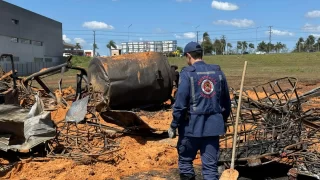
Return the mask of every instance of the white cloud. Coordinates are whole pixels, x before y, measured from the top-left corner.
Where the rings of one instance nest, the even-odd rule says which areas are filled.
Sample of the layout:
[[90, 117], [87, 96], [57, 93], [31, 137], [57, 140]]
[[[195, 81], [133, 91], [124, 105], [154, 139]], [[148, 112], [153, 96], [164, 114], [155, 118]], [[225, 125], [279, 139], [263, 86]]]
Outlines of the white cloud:
[[319, 18], [320, 16], [320, 10], [315, 10], [313, 11], [307, 12], [305, 16], [309, 18]]
[[[284, 31], [273, 29], [272, 30], [272, 34], [278, 36], [294, 36], [294, 33], [288, 31]], [[267, 31], [264, 33], [268, 35], [268, 34], [271, 32]]]
[[235, 4], [229, 3], [229, 2], [213, 1], [211, 5], [213, 9], [214, 8], [219, 10], [232, 11], [237, 10], [240, 8]]
[[180, 35], [174, 34], [175, 38], [179, 39], [182, 38]]
[[143, 39], [144, 38], [140, 37], [139, 40], [142, 41]]
[[196, 37], [196, 34], [193, 32], [187, 32], [189, 33], [185, 33], [182, 35], [186, 38], [191, 39]]
[[317, 38], [320, 38], [320, 34], [310, 34]]
[[254, 21], [246, 19], [234, 19], [230, 20], [218, 20], [214, 22], [214, 24], [227, 25], [229, 25], [241, 28], [244, 27], [249, 27], [254, 25]]
[[175, 0], [178, 2], [191, 2], [193, 0]]
[[62, 39], [63, 37], [63, 39], [66, 43], [70, 43], [71, 41], [72, 40], [65, 35], [63, 35]]
[[304, 31], [311, 32], [320, 32], [320, 25], [314, 25], [307, 23], [303, 26], [302, 30], [303, 29]]
[[86, 43], [87, 42], [83, 39], [81, 38], [74, 38], [74, 42], [79, 43], [81, 45], [85, 45]]
[[89, 29], [102, 29], [111, 30], [115, 28], [111, 25], [109, 25], [103, 22], [93, 21], [89, 21], [91, 22], [84, 22], [82, 26]]
[[179, 39], [183, 38], [187, 39], [191, 39], [196, 37], [196, 33], [192, 32], [188, 32], [186, 33], [182, 34], [184, 35], [179, 35], [175, 34], [175, 36], [174, 34], [175, 38]]

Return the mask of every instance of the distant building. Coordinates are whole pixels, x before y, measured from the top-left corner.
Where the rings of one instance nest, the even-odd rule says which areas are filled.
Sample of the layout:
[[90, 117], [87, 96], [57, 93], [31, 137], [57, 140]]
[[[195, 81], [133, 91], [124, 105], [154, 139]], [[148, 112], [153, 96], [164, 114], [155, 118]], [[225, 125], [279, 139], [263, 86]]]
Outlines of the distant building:
[[151, 41], [133, 42], [127, 42], [121, 43], [121, 49], [123, 54], [131, 53], [144, 52], [157, 52], [168, 53], [176, 51], [177, 47], [177, 41], [175, 40], [169, 40], [167, 41]]
[[[50, 63], [62, 61], [63, 50], [62, 31], [62, 23], [27, 10], [4, 1], [0, 1], [0, 54], [6, 53], [13, 54], [15, 63], [22, 66], [31, 62], [38, 62]], [[1, 64], [7, 63], [0, 60]], [[37, 69], [32, 70], [36, 71]]]
[[64, 42], [63, 43], [64, 49], [63, 54], [69, 54], [79, 56], [84, 56], [84, 50], [78, 49], [77, 50], [76, 45]]
[[115, 48], [111, 47], [111, 56], [117, 56], [122, 54], [121, 46], [119, 46], [115, 45], [118, 47]]
[[84, 52], [84, 56], [91, 57], [93, 57], [93, 50], [83, 50]]

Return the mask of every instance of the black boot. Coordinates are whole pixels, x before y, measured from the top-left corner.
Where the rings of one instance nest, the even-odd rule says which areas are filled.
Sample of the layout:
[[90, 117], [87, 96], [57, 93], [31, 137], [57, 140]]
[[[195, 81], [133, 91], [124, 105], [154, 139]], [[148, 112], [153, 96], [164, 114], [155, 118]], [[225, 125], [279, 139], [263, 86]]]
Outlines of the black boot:
[[195, 180], [195, 175], [191, 174], [180, 174], [180, 180]]

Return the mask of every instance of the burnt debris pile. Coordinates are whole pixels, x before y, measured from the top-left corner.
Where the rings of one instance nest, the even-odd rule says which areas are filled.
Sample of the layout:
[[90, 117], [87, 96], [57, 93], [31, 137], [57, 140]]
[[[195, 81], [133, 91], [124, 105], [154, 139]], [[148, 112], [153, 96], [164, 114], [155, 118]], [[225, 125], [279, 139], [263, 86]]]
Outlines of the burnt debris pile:
[[[319, 146], [320, 148], [319, 137], [320, 123], [319, 108], [309, 106], [313, 103], [313, 98], [320, 96], [320, 87], [311, 90], [301, 95], [297, 90], [298, 79], [286, 76], [286, 78], [277, 79], [251, 88], [245, 89], [242, 97], [243, 103], [241, 109], [241, 120], [238, 127], [239, 133], [237, 140], [237, 147], [236, 151], [237, 155], [237, 164], [243, 166], [257, 166], [275, 162], [285, 163], [293, 166], [288, 174], [295, 178], [298, 174], [311, 176], [319, 179], [320, 173], [319, 159], [320, 155]], [[235, 114], [238, 103], [240, 93], [232, 88], [232, 113], [227, 124], [227, 134], [220, 139], [222, 146], [220, 157], [220, 161], [227, 165], [231, 158], [232, 141], [235, 118]]]

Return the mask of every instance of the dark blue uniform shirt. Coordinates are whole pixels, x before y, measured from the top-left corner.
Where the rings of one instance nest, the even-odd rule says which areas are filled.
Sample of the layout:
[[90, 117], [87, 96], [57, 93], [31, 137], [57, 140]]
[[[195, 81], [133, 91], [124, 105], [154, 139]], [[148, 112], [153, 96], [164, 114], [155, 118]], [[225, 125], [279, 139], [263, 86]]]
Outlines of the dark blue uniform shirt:
[[180, 74], [179, 84], [176, 96], [176, 100], [173, 109], [173, 120], [171, 124], [171, 128], [178, 128], [179, 135], [193, 137], [203, 137], [223, 135], [225, 132], [224, 124], [229, 116], [231, 108], [230, 98], [227, 81], [225, 76], [218, 65], [207, 64], [203, 61], [199, 61], [190, 66], [183, 68]]

